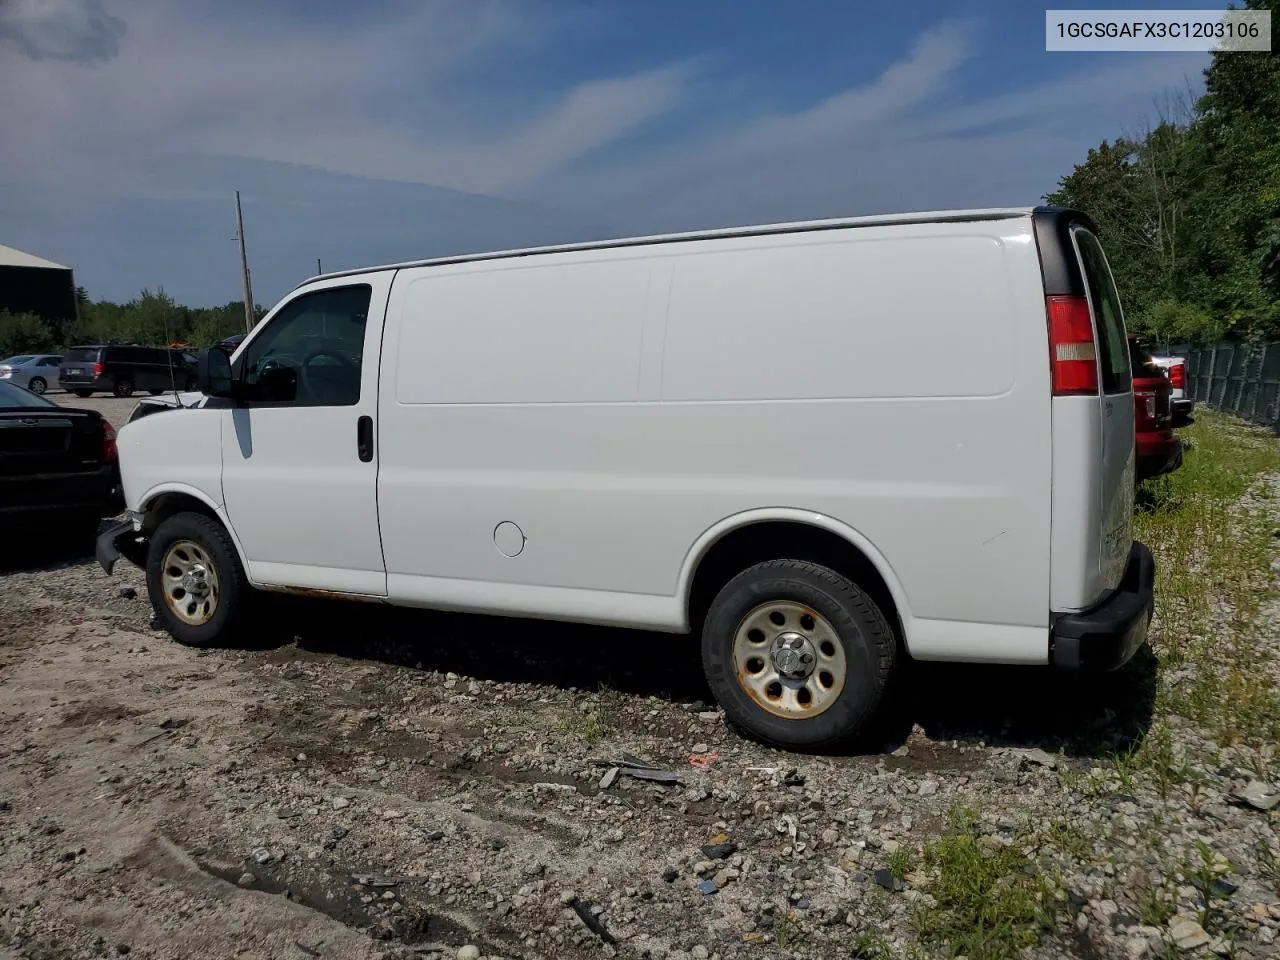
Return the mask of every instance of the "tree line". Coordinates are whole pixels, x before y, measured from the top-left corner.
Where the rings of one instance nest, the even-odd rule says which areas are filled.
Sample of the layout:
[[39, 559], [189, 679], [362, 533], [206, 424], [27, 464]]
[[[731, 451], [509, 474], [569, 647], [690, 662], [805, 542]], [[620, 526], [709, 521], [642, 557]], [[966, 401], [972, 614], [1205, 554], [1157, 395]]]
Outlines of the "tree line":
[[[1280, 336], [1280, 51], [1264, 53], [1215, 53], [1206, 71], [1204, 94], [1197, 99], [1178, 94], [1167, 96], [1157, 123], [1140, 133], [1100, 144], [1060, 182], [1057, 190], [1044, 196], [1048, 202], [1083, 210], [1097, 222], [1124, 306], [1128, 328], [1150, 335], [1162, 344]], [[1247, 8], [1278, 10], [1280, 0], [1249, 0]]]
[[[73, 318], [43, 318], [34, 314], [17, 314], [0, 311], [0, 358], [30, 353], [57, 353], [72, 345], [124, 342], [158, 346], [181, 342], [199, 350], [234, 334], [246, 332], [243, 300], [216, 307], [190, 307], [176, 303], [163, 289], [156, 291], [144, 289], [139, 296], [125, 303], [90, 299], [84, 287], [76, 289], [78, 316]], [[255, 315], [259, 320], [266, 311], [257, 305]]]

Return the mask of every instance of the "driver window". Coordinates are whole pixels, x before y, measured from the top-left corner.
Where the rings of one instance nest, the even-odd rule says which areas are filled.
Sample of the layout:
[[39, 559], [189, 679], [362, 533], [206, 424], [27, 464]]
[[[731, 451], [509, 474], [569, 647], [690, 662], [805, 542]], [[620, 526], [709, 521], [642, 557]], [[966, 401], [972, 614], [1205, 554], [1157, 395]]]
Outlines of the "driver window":
[[355, 405], [359, 399], [363, 346], [371, 289], [367, 284], [323, 290], [301, 296], [287, 304], [248, 346], [241, 360], [241, 379], [251, 385], [283, 376], [296, 379], [296, 398], [276, 405], [307, 406]]

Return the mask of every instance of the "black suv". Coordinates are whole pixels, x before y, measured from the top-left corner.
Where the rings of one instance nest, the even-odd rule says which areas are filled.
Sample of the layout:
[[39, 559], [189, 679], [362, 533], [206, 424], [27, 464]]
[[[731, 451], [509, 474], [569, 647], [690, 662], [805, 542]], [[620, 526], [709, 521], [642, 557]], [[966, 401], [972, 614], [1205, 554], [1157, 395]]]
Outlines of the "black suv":
[[195, 390], [197, 361], [193, 355], [167, 348], [109, 344], [71, 347], [65, 351], [59, 371], [59, 380], [62, 388], [80, 397], [87, 397], [96, 392], [107, 392], [119, 397], [128, 397], [138, 390], [145, 390], [154, 395], [170, 390]]

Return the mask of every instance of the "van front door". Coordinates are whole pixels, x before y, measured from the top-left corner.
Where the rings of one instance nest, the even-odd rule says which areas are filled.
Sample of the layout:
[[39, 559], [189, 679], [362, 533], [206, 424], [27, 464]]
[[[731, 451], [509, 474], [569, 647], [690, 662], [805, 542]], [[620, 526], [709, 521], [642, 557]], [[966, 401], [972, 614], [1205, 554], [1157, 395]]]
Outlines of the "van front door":
[[1132, 544], [1132, 521], [1135, 487], [1135, 427], [1130, 358], [1121, 304], [1105, 255], [1097, 238], [1088, 230], [1077, 226], [1072, 233], [1086, 285], [1098, 351], [1102, 448], [1101, 477], [1101, 529], [1099, 567], [1106, 587], [1115, 588], [1122, 579]]
[[250, 578], [259, 583], [379, 596], [386, 595], [386, 578], [378, 522], [376, 495], [377, 452], [375, 447], [379, 353], [391, 272], [351, 280], [339, 279], [312, 285], [265, 318], [236, 356], [235, 370], [250, 397], [223, 411], [223, 494], [227, 513], [245, 554]]

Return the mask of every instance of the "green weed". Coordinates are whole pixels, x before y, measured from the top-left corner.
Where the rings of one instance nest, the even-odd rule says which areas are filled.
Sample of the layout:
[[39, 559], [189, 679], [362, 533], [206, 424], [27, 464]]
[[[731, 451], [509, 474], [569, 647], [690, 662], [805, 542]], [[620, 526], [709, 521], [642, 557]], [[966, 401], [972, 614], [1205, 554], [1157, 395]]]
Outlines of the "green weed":
[[899, 848], [888, 857], [886, 866], [893, 876], [900, 880], [913, 869], [913, 861], [910, 852], [905, 848]]
[[[956, 830], [924, 847], [924, 864], [936, 877], [929, 889], [937, 905], [920, 910], [915, 917], [918, 936], [925, 946], [942, 950], [952, 956], [965, 955], [971, 960], [1011, 960], [1027, 947], [1035, 945], [1052, 925], [1048, 880], [1027, 856], [1017, 849], [981, 839], [970, 829]], [[953, 824], [973, 826], [971, 811], [957, 810], [950, 819]]]
[[871, 931], [864, 931], [855, 935], [850, 942], [849, 953], [851, 960], [893, 960], [894, 954], [888, 942], [878, 933]]
[[773, 928], [773, 935], [778, 947], [782, 950], [788, 950], [807, 942], [808, 934], [801, 924], [797, 914], [793, 912], [789, 912], [775, 920]]

